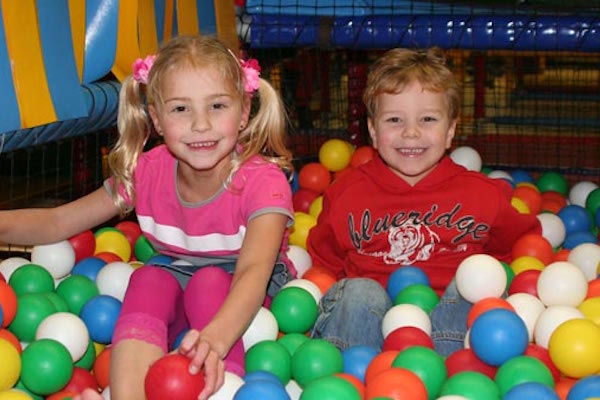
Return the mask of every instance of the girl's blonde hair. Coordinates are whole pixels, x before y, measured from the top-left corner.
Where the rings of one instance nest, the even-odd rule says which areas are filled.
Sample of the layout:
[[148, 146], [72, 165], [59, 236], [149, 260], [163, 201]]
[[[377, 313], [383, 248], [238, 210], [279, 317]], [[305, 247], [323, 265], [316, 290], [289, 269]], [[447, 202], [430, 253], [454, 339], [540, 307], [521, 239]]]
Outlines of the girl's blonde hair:
[[366, 88], [363, 94], [363, 101], [366, 107], [369, 119], [373, 119], [377, 111], [377, 96], [383, 93], [392, 94], [402, 92], [407, 85], [416, 80], [422, 85], [425, 90], [444, 93], [449, 116], [453, 121], [459, 117], [461, 101], [461, 88], [456, 78], [452, 72], [446, 65], [446, 61], [442, 49], [433, 47], [425, 51], [397, 48], [388, 51], [372, 65], [367, 80]]
[[[117, 125], [120, 133], [119, 139], [109, 156], [109, 163], [113, 178], [112, 198], [124, 216], [129, 210], [119, 188], [133, 201], [135, 197], [133, 180], [138, 158], [142, 153], [147, 140], [153, 131], [152, 123], [147, 110], [147, 104], [153, 104], [161, 101], [161, 90], [165, 74], [173, 69], [188, 66], [199, 68], [210, 66], [217, 66], [224, 79], [231, 83], [231, 91], [237, 95], [242, 103], [249, 94], [244, 91], [244, 76], [240, 62], [233, 52], [217, 39], [209, 36], [180, 36], [170, 40], [160, 50], [149, 73], [147, 85], [142, 84], [129, 76], [123, 81], [120, 93]], [[234, 172], [249, 158], [258, 154], [288, 171], [292, 170], [292, 156], [286, 145], [286, 136], [287, 116], [280, 96], [267, 81], [260, 79], [258, 93], [259, 106], [252, 114], [247, 126], [240, 132], [238, 142], [241, 146], [241, 153], [232, 158], [231, 173], [225, 182], [229, 182]]]

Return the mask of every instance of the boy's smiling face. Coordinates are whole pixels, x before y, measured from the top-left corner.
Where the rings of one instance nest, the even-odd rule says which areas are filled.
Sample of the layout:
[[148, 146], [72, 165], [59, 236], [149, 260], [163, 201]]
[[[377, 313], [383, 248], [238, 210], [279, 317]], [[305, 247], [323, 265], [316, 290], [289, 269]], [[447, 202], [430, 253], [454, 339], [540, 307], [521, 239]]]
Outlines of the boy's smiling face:
[[383, 93], [377, 96], [377, 104], [375, 116], [368, 121], [369, 133], [375, 147], [386, 164], [394, 173], [413, 186], [435, 168], [451, 144], [454, 136], [457, 121], [450, 119], [444, 93], [424, 90], [421, 84], [417, 81], [413, 81], [400, 92], [391, 94]]

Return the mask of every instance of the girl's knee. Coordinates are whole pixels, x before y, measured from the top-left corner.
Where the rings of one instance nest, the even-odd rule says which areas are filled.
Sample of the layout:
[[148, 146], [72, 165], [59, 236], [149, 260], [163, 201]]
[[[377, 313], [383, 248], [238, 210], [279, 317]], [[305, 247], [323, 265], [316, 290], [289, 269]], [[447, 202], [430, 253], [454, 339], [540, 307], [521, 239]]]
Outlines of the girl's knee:
[[217, 290], [228, 290], [231, 284], [232, 279], [232, 275], [221, 268], [217, 267], [209, 266], [200, 269], [193, 274], [186, 287], [186, 294], [189, 290], [191, 292], [208, 290], [212, 291]]

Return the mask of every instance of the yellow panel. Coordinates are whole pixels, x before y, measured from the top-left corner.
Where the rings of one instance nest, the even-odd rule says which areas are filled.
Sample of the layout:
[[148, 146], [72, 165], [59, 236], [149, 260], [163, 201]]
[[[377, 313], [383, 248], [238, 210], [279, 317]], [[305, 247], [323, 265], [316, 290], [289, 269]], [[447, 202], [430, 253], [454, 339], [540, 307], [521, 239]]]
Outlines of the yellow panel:
[[173, 25], [174, 5], [174, 0], [166, 0], [165, 7], [164, 23], [163, 36], [163, 41], [166, 42], [171, 38], [172, 34]]
[[138, 0], [121, 0], [119, 3], [119, 15], [117, 37], [117, 45], [115, 59], [113, 66], [112, 71], [116, 78], [121, 81], [126, 77], [131, 74], [133, 62], [140, 57], [140, 52], [138, 42]]
[[69, 6], [71, 30], [74, 54], [80, 82], [82, 81], [83, 73], [84, 54], [85, 46], [85, 35], [86, 9], [85, 0], [69, 0]]
[[214, 0], [217, 35], [228, 47], [234, 50], [238, 50], [239, 46], [239, 42], [236, 27], [236, 21], [234, 1], [232, 0]]
[[143, 56], [156, 53], [158, 49], [158, 42], [154, 4], [154, 0], [139, 0], [139, 12], [138, 16], [139, 26], [139, 43], [140, 51]]
[[[199, 35], [199, 26], [196, 0], [177, 0], [177, 15], [178, 31], [178, 35]], [[209, 0], [202, 0], [207, 1]]]
[[6, 37], [8, 53], [13, 66], [13, 79], [21, 116], [21, 127], [27, 128], [41, 125], [56, 121], [57, 119], [47, 82], [42, 53], [35, 0], [1, 0]]

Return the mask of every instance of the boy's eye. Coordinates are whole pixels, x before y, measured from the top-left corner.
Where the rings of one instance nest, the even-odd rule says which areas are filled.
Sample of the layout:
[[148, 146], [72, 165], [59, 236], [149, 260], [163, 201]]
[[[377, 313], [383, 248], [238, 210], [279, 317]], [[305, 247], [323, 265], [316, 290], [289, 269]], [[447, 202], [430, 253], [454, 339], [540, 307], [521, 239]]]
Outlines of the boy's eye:
[[432, 122], [438, 120], [435, 117], [431, 116], [426, 116], [422, 119], [426, 122]]

